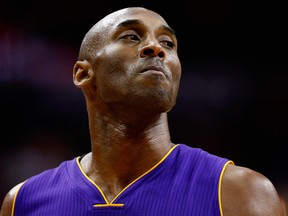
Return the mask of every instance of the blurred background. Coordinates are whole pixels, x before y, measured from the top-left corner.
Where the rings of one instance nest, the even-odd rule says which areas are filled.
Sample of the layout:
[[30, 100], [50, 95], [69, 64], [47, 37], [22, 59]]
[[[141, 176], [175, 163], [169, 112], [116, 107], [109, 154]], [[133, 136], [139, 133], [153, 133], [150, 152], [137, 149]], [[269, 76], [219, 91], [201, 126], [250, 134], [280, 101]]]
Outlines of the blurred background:
[[169, 114], [169, 119], [172, 141], [176, 143], [185, 143], [193, 147], [200, 147], [214, 154], [231, 159], [238, 165], [247, 166], [266, 175], [275, 185], [283, 197], [287, 196], [288, 175], [287, 134], [288, 111], [287, 62], [287, 23], [285, 7], [278, 2], [217, 0], [173, 1], [125, 0], [119, 1], [38, 1], [28, 0], [24, 1], [5, 0], [1, 1], [0, 27], [0, 120], [1, 124], [0, 137], [0, 198], [2, 199], [11, 187], [29, 177], [46, 169], [54, 167], [64, 160], [70, 159], [90, 151], [90, 145], [85, 104], [81, 91], [74, 86], [72, 79], [72, 70], [83, 36], [93, 24], [105, 15], [117, 9], [128, 6], [143, 6], [159, 12], [176, 32], [179, 42], [179, 54], [183, 66], [182, 81], [176, 106]]

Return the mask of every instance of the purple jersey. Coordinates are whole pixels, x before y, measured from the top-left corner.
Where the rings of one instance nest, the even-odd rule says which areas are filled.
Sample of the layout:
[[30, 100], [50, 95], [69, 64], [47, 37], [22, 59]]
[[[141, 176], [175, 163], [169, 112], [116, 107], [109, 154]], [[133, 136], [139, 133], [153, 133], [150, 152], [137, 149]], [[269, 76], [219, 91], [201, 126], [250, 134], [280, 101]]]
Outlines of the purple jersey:
[[15, 201], [12, 215], [17, 216], [218, 216], [222, 215], [220, 187], [223, 173], [227, 164], [234, 162], [211, 154], [198, 148], [193, 148], [183, 144], [178, 144], [173, 148], [153, 167], [141, 176], [133, 181], [125, 188], [109, 203], [101, 190], [83, 171], [80, 165], [80, 157], [62, 163], [56, 168], [45, 171], [28, 179], [22, 186], [18, 192]]

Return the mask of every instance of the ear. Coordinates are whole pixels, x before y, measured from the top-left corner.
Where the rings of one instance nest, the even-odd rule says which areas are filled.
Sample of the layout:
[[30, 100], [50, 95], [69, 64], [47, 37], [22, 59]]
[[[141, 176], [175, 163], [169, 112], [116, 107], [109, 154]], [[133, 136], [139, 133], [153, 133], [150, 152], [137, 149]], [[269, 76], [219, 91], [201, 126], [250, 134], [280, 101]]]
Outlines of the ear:
[[88, 61], [84, 60], [85, 61], [77, 61], [74, 66], [73, 69], [73, 81], [76, 86], [80, 88], [85, 86], [86, 85], [92, 83], [94, 79], [94, 74], [91, 67], [90, 63]]

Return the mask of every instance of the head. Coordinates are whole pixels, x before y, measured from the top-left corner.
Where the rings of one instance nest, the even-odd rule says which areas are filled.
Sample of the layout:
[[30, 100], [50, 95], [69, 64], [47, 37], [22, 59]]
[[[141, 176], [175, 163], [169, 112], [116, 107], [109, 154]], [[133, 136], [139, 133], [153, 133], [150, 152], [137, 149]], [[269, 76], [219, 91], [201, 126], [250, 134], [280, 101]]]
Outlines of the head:
[[78, 60], [75, 64], [73, 70], [73, 77], [75, 85], [82, 89], [88, 103], [103, 103], [109, 106], [118, 105], [122, 105], [139, 109], [147, 109], [159, 112], [167, 112], [175, 105], [181, 76], [181, 66], [177, 52], [177, 41], [175, 33], [161, 16], [155, 12], [141, 7], [132, 7], [119, 10], [108, 15], [99, 21], [88, 31], [83, 40], [81, 46]]

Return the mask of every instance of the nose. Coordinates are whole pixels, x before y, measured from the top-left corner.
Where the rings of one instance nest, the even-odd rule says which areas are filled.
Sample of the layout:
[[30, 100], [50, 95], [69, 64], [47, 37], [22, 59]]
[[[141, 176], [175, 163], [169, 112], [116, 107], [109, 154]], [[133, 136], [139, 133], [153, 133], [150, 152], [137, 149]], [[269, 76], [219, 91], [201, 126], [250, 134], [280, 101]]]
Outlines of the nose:
[[156, 44], [148, 44], [150, 45], [143, 46], [140, 53], [140, 57], [144, 58], [147, 57], [158, 57], [164, 60], [166, 56], [166, 54], [164, 50], [160, 45]]

